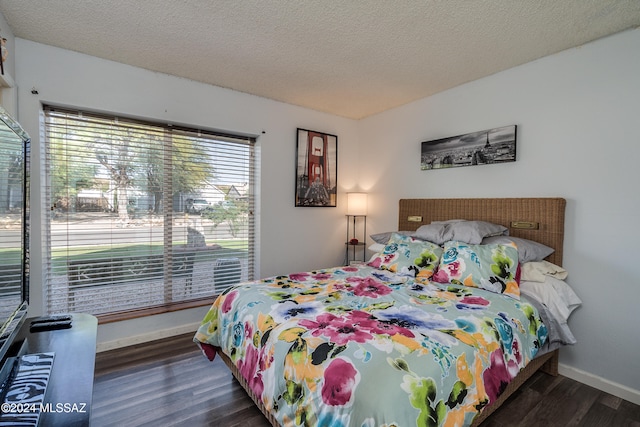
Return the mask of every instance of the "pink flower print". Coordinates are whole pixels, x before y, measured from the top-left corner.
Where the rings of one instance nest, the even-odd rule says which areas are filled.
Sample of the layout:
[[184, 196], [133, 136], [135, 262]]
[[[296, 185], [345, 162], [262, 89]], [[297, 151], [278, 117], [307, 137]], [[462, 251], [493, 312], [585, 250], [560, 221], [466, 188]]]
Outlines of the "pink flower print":
[[372, 298], [389, 294], [392, 290], [387, 286], [379, 282], [372, 278], [367, 278], [359, 282], [353, 289], [354, 294], [357, 296], [364, 296]]
[[289, 275], [289, 278], [293, 281], [302, 282], [308, 279], [308, 273], [303, 273], [305, 272], [302, 273], [293, 273]]
[[332, 406], [343, 406], [348, 403], [352, 398], [354, 390], [359, 382], [359, 373], [350, 362], [341, 358], [335, 358], [329, 365], [324, 372], [324, 381], [321, 392], [323, 403]]
[[222, 304], [221, 309], [223, 313], [227, 313], [231, 310], [232, 306], [233, 303], [238, 294], [238, 292], [237, 291], [233, 291], [226, 296]]
[[324, 313], [316, 318], [316, 320], [302, 320], [298, 323], [311, 331], [313, 336], [318, 336], [322, 335], [328, 337], [330, 341], [338, 345], [344, 345], [351, 341], [362, 343], [366, 342], [373, 337], [366, 329], [361, 327], [348, 318], [344, 317], [338, 317], [330, 313]]

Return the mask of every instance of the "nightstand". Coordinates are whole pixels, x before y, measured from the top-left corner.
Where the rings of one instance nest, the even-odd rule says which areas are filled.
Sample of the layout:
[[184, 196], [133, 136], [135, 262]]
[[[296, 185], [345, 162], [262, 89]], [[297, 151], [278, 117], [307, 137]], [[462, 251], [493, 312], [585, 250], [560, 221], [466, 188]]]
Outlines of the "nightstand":
[[[345, 265], [351, 265], [352, 262], [357, 262], [364, 263], [366, 260], [366, 215], [347, 215], [347, 240], [345, 243], [346, 248], [345, 253]], [[362, 224], [362, 234], [361, 239], [357, 237], [357, 219], [359, 219]]]

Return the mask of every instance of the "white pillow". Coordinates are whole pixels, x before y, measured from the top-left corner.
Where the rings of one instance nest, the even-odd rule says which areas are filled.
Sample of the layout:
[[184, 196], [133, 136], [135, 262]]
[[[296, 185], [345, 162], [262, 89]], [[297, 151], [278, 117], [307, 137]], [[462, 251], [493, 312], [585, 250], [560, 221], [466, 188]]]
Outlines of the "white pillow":
[[521, 293], [531, 296], [545, 305], [557, 320], [561, 323], [566, 323], [571, 313], [583, 303], [570, 286], [562, 280], [547, 275], [544, 282], [535, 282], [523, 280], [520, 283], [520, 289]]
[[563, 268], [545, 260], [537, 262], [529, 262], [522, 264], [521, 275], [521, 280], [530, 281], [544, 282], [547, 276], [552, 276], [558, 279], [563, 280], [567, 278], [568, 272]]
[[371, 251], [375, 253], [379, 253], [383, 251], [385, 247], [385, 244], [377, 243], [373, 243], [367, 248]]
[[548, 330], [551, 343], [557, 342], [570, 345], [576, 343], [577, 341], [568, 325], [567, 321], [571, 313], [583, 303], [569, 285], [565, 282], [561, 280], [547, 275], [544, 282], [520, 281], [520, 288], [521, 296], [535, 300], [542, 306], [540, 308], [545, 314]]

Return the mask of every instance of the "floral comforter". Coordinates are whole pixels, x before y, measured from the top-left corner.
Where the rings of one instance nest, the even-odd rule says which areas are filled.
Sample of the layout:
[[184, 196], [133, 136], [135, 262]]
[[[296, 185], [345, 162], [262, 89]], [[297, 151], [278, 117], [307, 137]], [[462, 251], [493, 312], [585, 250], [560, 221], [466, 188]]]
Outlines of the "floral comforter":
[[195, 335], [194, 341], [218, 346], [234, 363], [265, 407], [284, 426], [460, 426], [470, 424], [477, 413], [496, 399], [509, 381], [533, 358], [547, 337], [547, 330], [534, 307], [526, 302], [477, 288], [415, 280], [365, 266], [335, 268], [269, 278], [232, 287], [216, 300]]

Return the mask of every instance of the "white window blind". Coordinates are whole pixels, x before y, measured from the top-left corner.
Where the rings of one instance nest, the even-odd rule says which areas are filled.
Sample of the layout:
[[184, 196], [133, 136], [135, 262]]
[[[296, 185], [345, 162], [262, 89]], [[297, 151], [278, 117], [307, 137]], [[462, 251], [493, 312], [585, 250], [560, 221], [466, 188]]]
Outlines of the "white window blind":
[[2, 302], [0, 306], [0, 322], [4, 322], [22, 302], [22, 285], [23, 279], [28, 282], [28, 275], [23, 275], [28, 268], [28, 259], [24, 250], [28, 242], [25, 234], [28, 230], [25, 223], [28, 218], [25, 214], [28, 198], [25, 193], [28, 188], [28, 165], [25, 169], [25, 162], [29, 162], [28, 148], [29, 144], [22, 139], [27, 135], [0, 109], [0, 298]]
[[170, 310], [184, 302], [210, 299], [230, 285], [254, 278], [254, 139], [213, 133], [84, 112], [44, 107], [47, 181], [45, 190], [51, 207], [47, 221], [46, 300], [49, 313], [72, 311], [100, 315], [163, 307]]

